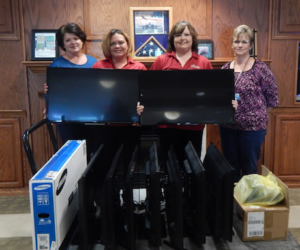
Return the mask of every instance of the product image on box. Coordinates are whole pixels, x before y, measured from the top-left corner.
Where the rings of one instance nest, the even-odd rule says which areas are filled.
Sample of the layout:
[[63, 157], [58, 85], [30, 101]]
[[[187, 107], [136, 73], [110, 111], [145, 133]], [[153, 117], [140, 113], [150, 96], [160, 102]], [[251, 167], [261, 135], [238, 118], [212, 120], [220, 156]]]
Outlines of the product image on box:
[[33, 224], [33, 250], [54, 250], [58, 249], [65, 237], [72, 223], [76, 216], [78, 209], [78, 181], [87, 166], [86, 147], [86, 140], [75, 140], [73, 141], [67, 141], [63, 146], [40, 170], [37, 174], [33, 176], [29, 183], [30, 199], [31, 216]]

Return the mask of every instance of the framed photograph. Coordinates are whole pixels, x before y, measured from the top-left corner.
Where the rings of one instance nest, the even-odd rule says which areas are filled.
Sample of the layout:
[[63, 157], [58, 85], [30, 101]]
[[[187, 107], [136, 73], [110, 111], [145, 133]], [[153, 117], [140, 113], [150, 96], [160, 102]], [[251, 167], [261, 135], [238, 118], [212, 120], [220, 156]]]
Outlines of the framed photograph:
[[257, 30], [255, 29], [253, 29], [254, 39], [254, 43], [250, 51], [249, 50], [250, 57], [253, 57], [254, 59], [257, 58]]
[[153, 62], [157, 56], [161, 55], [166, 53], [168, 42], [168, 37], [172, 24], [172, 7], [130, 7], [130, 36], [131, 42], [133, 46], [132, 58], [137, 61], [148, 62]]
[[42, 30], [38, 30], [34, 29], [33, 31], [32, 29], [32, 55], [31, 60], [37, 60], [44, 61], [53, 60], [57, 58], [59, 54], [59, 49], [57, 45], [56, 36], [56, 34], [57, 30], [52, 30], [48, 29]]
[[214, 58], [214, 44], [212, 40], [198, 40], [198, 54], [203, 56], [211, 60], [215, 59]]

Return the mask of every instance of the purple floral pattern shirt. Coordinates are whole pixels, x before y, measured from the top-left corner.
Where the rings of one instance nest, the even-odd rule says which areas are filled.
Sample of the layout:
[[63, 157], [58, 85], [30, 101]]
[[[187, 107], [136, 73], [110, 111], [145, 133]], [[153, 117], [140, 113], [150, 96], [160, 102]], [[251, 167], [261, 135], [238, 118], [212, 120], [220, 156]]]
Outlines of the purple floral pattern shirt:
[[[278, 106], [278, 94], [276, 82], [273, 74], [266, 64], [256, 59], [251, 69], [242, 73], [235, 87], [235, 93], [238, 93], [240, 97], [240, 101], [238, 101], [238, 108], [235, 114], [235, 123], [231, 124], [222, 124], [222, 126], [232, 129], [247, 131], [258, 131], [267, 129], [268, 116], [267, 111], [267, 107], [274, 107]], [[230, 69], [230, 61], [221, 68], [224, 69]], [[235, 73], [235, 82], [240, 72]]]

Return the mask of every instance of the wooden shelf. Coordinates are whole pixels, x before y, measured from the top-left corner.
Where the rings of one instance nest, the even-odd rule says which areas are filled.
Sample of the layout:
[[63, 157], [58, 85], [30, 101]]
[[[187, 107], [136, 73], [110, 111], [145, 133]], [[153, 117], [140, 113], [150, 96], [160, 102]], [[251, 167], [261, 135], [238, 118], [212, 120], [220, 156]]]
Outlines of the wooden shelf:
[[46, 74], [46, 68], [54, 61], [22, 61], [23, 66], [24, 65], [34, 73], [41, 74]]
[[[46, 73], [46, 68], [53, 62], [51, 61], [23, 61], [22, 64], [24, 65], [32, 71], [33, 73], [44, 74]], [[233, 58], [217, 58], [215, 59], [210, 61], [214, 69], [219, 69], [226, 63], [235, 59]], [[153, 62], [148, 62], [141, 62], [148, 68], [150, 68]], [[268, 65], [272, 62], [272, 60], [264, 59], [259, 59], [264, 62]]]

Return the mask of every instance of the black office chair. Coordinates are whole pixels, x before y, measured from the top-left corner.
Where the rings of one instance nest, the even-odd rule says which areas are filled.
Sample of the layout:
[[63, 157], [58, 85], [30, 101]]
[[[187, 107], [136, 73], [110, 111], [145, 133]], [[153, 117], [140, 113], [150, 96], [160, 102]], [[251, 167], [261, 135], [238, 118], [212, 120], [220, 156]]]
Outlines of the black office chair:
[[39, 128], [46, 124], [48, 129], [54, 152], [55, 154], [58, 150], [58, 143], [55, 136], [52, 126], [49, 120], [47, 118], [45, 119], [44, 119], [32, 126], [23, 133], [23, 143], [25, 150], [30, 166], [32, 173], [32, 175], [35, 175], [37, 173], [37, 169], [33, 155], [29, 141], [29, 135]]

